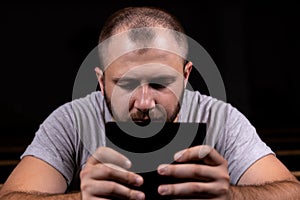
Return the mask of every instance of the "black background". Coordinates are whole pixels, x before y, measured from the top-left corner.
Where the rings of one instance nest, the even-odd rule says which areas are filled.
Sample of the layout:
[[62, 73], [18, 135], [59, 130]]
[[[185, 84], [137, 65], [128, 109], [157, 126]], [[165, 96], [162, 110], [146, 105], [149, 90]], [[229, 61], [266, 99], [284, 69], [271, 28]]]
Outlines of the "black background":
[[300, 33], [299, 28], [299, 6], [295, 3], [287, 1], [278, 2], [269, 0], [264, 1], [141, 1], [109, 1], [87, 4], [81, 3], [55, 4], [40, 3], [16, 4], [0, 4], [0, 21], [1, 75], [0, 84], [1, 90], [0, 107], [1, 113], [0, 120], [1, 130], [0, 135], [1, 147], [28, 144], [41, 123], [52, 111], [62, 104], [72, 100], [73, 83], [81, 63], [88, 54], [97, 44], [99, 34], [105, 19], [113, 12], [126, 6], [135, 6], [146, 5], [157, 6], [167, 9], [181, 21], [188, 35], [202, 45], [210, 55], [220, 70], [227, 94], [227, 101], [240, 110], [258, 130], [266, 128], [285, 128], [290, 129], [299, 128], [300, 111], [299, 74]]

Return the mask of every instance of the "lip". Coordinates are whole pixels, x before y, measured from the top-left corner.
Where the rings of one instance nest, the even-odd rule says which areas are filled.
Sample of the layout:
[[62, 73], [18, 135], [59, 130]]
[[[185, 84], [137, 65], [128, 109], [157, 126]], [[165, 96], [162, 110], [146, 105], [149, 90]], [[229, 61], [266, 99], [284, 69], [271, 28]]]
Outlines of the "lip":
[[160, 118], [158, 119], [152, 119], [148, 118], [150, 119], [133, 119], [131, 120], [135, 123], [141, 124], [145, 123], [143, 124], [149, 124], [151, 122], [160, 123], [165, 122], [165, 119]]
[[150, 124], [151, 120], [150, 119], [148, 120], [133, 120], [134, 123], [140, 126], [148, 126], [146, 125]]
[[138, 119], [140, 120], [138, 120], [132, 119], [133, 122], [142, 123], [146, 122], [150, 122], [151, 120], [152, 119], [142, 120]]
[[151, 121], [151, 119], [149, 118], [132, 118], [131, 120], [135, 122], [144, 122]]

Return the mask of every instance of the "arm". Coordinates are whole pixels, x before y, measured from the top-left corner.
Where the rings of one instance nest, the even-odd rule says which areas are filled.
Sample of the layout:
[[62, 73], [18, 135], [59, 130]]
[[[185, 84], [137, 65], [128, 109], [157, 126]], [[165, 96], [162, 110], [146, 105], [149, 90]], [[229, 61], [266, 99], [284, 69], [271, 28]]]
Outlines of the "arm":
[[60, 194], [62, 195], [56, 194], [50, 194], [31, 192], [32, 193], [26, 192], [11, 192], [0, 197], [2, 198], [0, 199], [11, 200], [19, 199], [26, 200], [36, 200], [34, 199], [43, 200], [80, 200], [81, 198], [80, 193], [66, 194]]
[[141, 191], [132, 190], [124, 185], [140, 186], [143, 182], [142, 177], [132, 172], [126, 171], [131, 165], [127, 158], [113, 150], [105, 147], [99, 147], [96, 151], [88, 160], [85, 167], [80, 173], [81, 185], [81, 192], [69, 194], [64, 194], [67, 188], [66, 180], [56, 169], [41, 160], [31, 156], [24, 157], [12, 173], [2, 188], [0, 195], [0, 199], [11, 200], [17, 199], [28, 200], [33, 200], [37, 199], [44, 200], [58, 200], [62, 199], [67, 200], [85, 200], [98, 198], [109, 199], [117, 197], [123, 199], [144, 199], [144, 195]]
[[255, 162], [243, 175], [238, 183], [238, 186], [231, 186], [231, 199], [241, 199], [245, 198], [250, 199], [266, 199], [266, 197], [272, 199], [278, 199], [282, 200], [287, 199], [298, 199], [300, 192], [300, 184], [297, 180], [288, 170], [274, 155], [269, 155]]
[[299, 199], [300, 186], [298, 182], [286, 180], [284, 181], [278, 181], [259, 185], [239, 186], [232, 186], [231, 189], [230, 198], [228, 199], [242, 199], [257, 200], [264, 199], [285, 200], [294, 200]]
[[196, 164], [165, 165], [158, 167], [158, 173], [167, 176], [172, 176], [178, 178], [187, 178], [195, 180], [193, 181], [179, 184], [163, 185], [158, 188], [159, 193], [162, 195], [169, 195], [177, 197], [184, 197], [220, 199], [227, 200], [236, 199], [263, 200], [270, 199], [274, 200], [295, 199], [299, 198], [300, 188], [300, 184], [290, 172], [286, 168], [283, 164], [272, 155], [265, 156], [253, 164], [242, 176], [237, 186], [233, 186], [229, 184], [229, 178], [227, 162], [216, 150], [206, 146], [196, 146], [188, 149], [182, 153], [180, 157], [175, 156], [175, 160], [182, 163], [203, 160], [206, 165]]
[[78, 200], [80, 199], [80, 193], [64, 194], [67, 188], [67, 184], [65, 178], [55, 169], [51, 166], [45, 162], [37, 158], [30, 156], [25, 156], [20, 162], [11, 174], [3, 186], [0, 192], [0, 199], [10, 200], [17, 199], [29, 200], [40, 199], [51, 200], [51, 199]]

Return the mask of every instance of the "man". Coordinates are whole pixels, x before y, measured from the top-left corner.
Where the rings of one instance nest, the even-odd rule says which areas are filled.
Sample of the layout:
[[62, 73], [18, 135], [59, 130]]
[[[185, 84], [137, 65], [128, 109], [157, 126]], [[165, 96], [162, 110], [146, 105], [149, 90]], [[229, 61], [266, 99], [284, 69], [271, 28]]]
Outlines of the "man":
[[[159, 174], [189, 181], [177, 184], [160, 185], [157, 190], [160, 195], [174, 198], [217, 199], [299, 199], [300, 189], [299, 183], [268, 147], [258, 137], [255, 130], [244, 116], [230, 105], [199, 93], [185, 90], [192, 67], [192, 63], [186, 60], [186, 42], [179, 33], [185, 33], [177, 20], [171, 14], [156, 8], [139, 7], [123, 9], [110, 16], [101, 33], [99, 51], [102, 67], [94, 69], [102, 92], [94, 92], [84, 98], [77, 99], [58, 108], [41, 125], [32, 143], [22, 155], [22, 159], [1, 190], [1, 199], [110, 199], [114, 198], [125, 199], [146, 199], [145, 194], [138, 189], [143, 183], [143, 177], [131, 170], [132, 162], [119, 152], [111, 148], [105, 147], [105, 123], [109, 121], [133, 121], [137, 123], [149, 124], [153, 121], [182, 122], [202, 122], [217, 130], [217, 138], [212, 135], [209, 145], [200, 145], [177, 152], [174, 156], [174, 160], [183, 164], [161, 164], [156, 168]], [[80, 192], [68, 192], [75, 188], [80, 188]], [[200, 159], [205, 164], [196, 164]], [[97, 137], [97, 142], [93, 143], [96, 139], [91, 136]]]

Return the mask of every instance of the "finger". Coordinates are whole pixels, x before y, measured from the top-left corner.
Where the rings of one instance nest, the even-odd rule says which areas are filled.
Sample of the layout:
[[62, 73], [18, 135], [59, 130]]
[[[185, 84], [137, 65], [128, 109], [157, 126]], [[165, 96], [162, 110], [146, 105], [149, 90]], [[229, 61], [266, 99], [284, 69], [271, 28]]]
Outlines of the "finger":
[[215, 166], [223, 164], [223, 163], [227, 161], [213, 148], [207, 145], [199, 145], [201, 146], [197, 146], [186, 149], [176, 153], [174, 156], [175, 161], [180, 162], [186, 162], [203, 160], [204, 162], [205, 163], [210, 165]]
[[95, 197], [88, 195], [83, 194], [82, 197], [82, 199], [95, 200], [109, 200], [107, 198], [103, 198]]
[[205, 181], [211, 180], [215, 180], [219, 178], [222, 175], [219, 170], [214, 167], [206, 165], [194, 164], [163, 164], [158, 167], [158, 173], [161, 175], [166, 176], [170, 176], [181, 179], [202, 180], [200, 181], [207, 180]]
[[99, 180], [112, 180], [125, 184], [135, 186], [139, 186], [143, 184], [143, 178], [139, 175], [132, 172], [130, 172], [118, 166], [111, 164], [98, 164], [92, 166], [88, 168], [84, 168], [81, 173], [81, 179], [85, 178]]
[[125, 186], [115, 182], [109, 181], [102, 181], [92, 180], [87, 183], [81, 185], [81, 191], [86, 194], [90, 196], [94, 196], [105, 198], [109, 198], [114, 197], [122, 199], [145, 199], [145, 195], [142, 192], [125, 187]]
[[90, 156], [87, 162], [87, 163], [91, 164], [104, 163], [111, 163], [117, 165], [126, 169], [129, 169], [131, 166], [131, 161], [123, 155], [116, 151], [110, 148], [106, 147], [99, 147], [94, 153], [92, 156]]
[[166, 185], [160, 185], [158, 188], [158, 193], [161, 195], [166, 196], [190, 198], [211, 198], [223, 195], [226, 193], [227, 189], [221, 185], [218, 185], [218, 183], [210, 183], [194, 182], [191, 182], [187, 183], [182, 183]]

